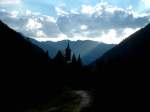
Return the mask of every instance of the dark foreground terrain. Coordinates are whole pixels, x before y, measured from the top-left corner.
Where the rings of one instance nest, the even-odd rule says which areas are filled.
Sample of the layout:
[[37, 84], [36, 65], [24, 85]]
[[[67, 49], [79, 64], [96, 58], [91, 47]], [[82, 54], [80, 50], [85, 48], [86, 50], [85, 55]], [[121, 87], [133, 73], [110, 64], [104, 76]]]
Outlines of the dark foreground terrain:
[[150, 24], [133, 34], [125, 40], [107, 52], [101, 57], [88, 66], [82, 66], [82, 62], [80, 58], [76, 59], [74, 57], [71, 61], [67, 62], [61, 52], [58, 52], [54, 59], [50, 59], [47, 52], [44, 51], [40, 48], [30, 42], [30, 40], [19, 33], [11, 29], [6, 25], [0, 21], [0, 31], [1, 39], [0, 43], [1, 49], [1, 77], [2, 83], [1, 94], [1, 100], [4, 105], [3, 107], [5, 111], [26, 112], [78, 112], [82, 111], [84, 112], [127, 111], [144, 111], [148, 109], [149, 105], [149, 80], [150, 46]]

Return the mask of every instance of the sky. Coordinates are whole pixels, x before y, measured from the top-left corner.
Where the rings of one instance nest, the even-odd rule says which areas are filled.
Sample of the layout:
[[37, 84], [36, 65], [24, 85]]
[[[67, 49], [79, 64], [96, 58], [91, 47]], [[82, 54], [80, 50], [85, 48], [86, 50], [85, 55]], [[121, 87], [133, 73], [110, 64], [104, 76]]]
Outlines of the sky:
[[131, 34], [143, 27], [149, 23], [150, 23], [150, 0], [0, 0], [0, 19], [9, 26], [19, 32], [28, 37], [30, 37], [40, 41], [58, 41], [66, 39], [73, 40], [92, 40], [106, 43], [111, 44], [116, 44], [120, 42]]

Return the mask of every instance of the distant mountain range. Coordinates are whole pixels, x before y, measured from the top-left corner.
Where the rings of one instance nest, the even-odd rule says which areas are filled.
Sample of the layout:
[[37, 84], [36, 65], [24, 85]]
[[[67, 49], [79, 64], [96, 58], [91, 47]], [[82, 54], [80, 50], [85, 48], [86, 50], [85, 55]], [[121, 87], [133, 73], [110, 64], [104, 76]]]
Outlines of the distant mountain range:
[[[99, 43], [100, 42], [85, 40], [87, 41], [82, 41], [78, 40], [80, 41], [69, 41], [70, 47], [72, 51], [76, 56], [77, 58], [80, 55], [82, 59], [83, 64], [88, 64], [94, 61], [98, 58], [102, 56], [105, 52], [109, 50], [115, 46], [115, 44], [111, 44]], [[49, 52], [49, 56], [52, 58], [54, 58], [56, 55], [59, 49], [60, 50], [63, 52], [64, 52], [66, 47], [67, 47], [68, 41], [69, 40], [65, 40], [56, 42], [46, 41], [48, 42], [40, 42], [33, 39], [30, 39], [31, 41], [32, 42], [40, 47], [44, 50]]]

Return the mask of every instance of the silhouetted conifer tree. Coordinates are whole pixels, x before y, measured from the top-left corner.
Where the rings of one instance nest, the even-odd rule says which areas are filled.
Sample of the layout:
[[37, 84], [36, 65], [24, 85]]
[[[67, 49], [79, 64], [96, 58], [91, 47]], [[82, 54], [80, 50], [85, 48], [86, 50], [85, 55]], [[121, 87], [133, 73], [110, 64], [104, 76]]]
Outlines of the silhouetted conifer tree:
[[65, 59], [61, 51], [59, 50], [54, 59], [55, 63], [60, 64], [64, 64], [65, 63]]
[[65, 60], [66, 62], [71, 61], [71, 51], [69, 43], [69, 40], [68, 43], [67, 47], [65, 51]]
[[46, 51], [46, 56], [49, 61], [51, 59], [49, 55], [48, 51]]
[[75, 64], [77, 62], [75, 54], [73, 54], [72, 59], [72, 64]]
[[77, 65], [78, 67], [82, 67], [82, 63], [80, 55], [79, 56], [77, 60]]

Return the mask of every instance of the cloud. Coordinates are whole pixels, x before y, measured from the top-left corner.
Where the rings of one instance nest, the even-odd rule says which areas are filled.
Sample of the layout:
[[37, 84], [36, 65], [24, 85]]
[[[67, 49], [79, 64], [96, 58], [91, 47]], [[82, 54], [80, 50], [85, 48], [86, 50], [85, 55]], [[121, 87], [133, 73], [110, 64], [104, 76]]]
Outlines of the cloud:
[[27, 30], [34, 30], [42, 28], [42, 24], [37, 21], [36, 19], [32, 19], [30, 18], [27, 23], [26, 26]]
[[59, 5], [55, 7], [56, 12], [58, 16], [66, 15], [70, 14], [69, 13], [66, 8], [66, 4], [59, 4]]
[[72, 14], [79, 14], [79, 12], [75, 9], [71, 9], [70, 12]]
[[5, 10], [0, 10], [0, 20], [1, 20], [6, 23], [12, 28], [20, 32], [21, 32], [25, 35], [29, 37], [37, 38], [35, 37], [42, 38], [57, 38], [61, 33], [58, 28], [56, 23], [56, 19], [50, 16], [44, 15], [41, 14], [36, 12], [32, 12], [29, 10], [27, 10], [23, 13], [21, 13], [17, 11], [8, 12]]
[[133, 29], [131, 28], [126, 28], [123, 30], [123, 34], [121, 34], [125, 37], [126, 37], [132, 34], [136, 31], [140, 29], [140, 28]]
[[148, 8], [150, 8], [150, 0], [141, 0], [142, 3]]
[[87, 30], [89, 28], [85, 25], [81, 25], [80, 28], [82, 30]]
[[39, 38], [47, 38], [46, 34], [41, 30], [38, 30], [36, 33], [36, 37]]
[[65, 15], [69, 14], [67, 13], [69, 12], [66, 12], [62, 9], [59, 7], [54, 8], [56, 9], [57, 13], [58, 16]]
[[75, 13], [70, 13], [66, 15], [60, 16], [59, 17], [57, 21], [57, 24], [61, 32], [62, 32], [68, 36], [68, 37], [72, 37], [72, 38], [77, 35], [84, 36], [91, 38], [98, 38], [96, 37], [102, 38], [104, 34], [107, 35], [107, 34], [110, 35], [112, 34], [112, 29], [114, 29], [113, 32], [115, 30], [117, 34], [116, 33], [116, 38], [119, 37], [117, 38], [121, 37], [124, 38], [124, 36], [118, 34], [124, 34], [124, 29], [128, 28], [129, 29], [133, 31], [137, 31], [134, 29], [140, 28], [147, 24], [149, 22], [150, 14], [138, 14], [137, 12], [133, 11], [131, 7], [127, 9], [120, 8], [113, 6], [110, 5], [106, 3], [102, 2], [103, 3], [97, 4], [98, 5], [92, 7], [92, 6], [87, 5], [82, 6], [79, 12], [81, 13], [79, 13], [73, 14]]
[[[19, 18], [18, 15], [19, 15], [17, 11], [8, 12], [6, 10], [2, 9], [0, 11], [0, 20], [1, 20], [6, 23], [12, 28], [17, 30], [23, 28], [21, 27], [26, 25], [26, 20], [27, 22], [26, 18]], [[13, 13], [15, 12], [16, 14]]]
[[81, 12], [84, 14], [89, 14], [90, 15], [94, 13], [95, 11], [93, 7], [89, 5], [82, 5]]
[[21, 3], [21, 0], [0, 0], [0, 4], [17, 4]]
[[[0, 9], [0, 19], [6, 23], [11, 27], [29, 37], [31, 37], [40, 40], [49, 40], [56, 41], [65, 39], [78, 40], [93, 40], [108, 43], [118, 43], [125, 38], [150, 22], [150, 13], [141, 13], [135, 12], [131, 6], [125, 9], [114, 6], [111, 5], [105, 2], [102, 2], [94, 6], [90, 5], [83, 5], [78, 9], [74, 9], [68, 10], [66, 5], [65, 4], [61, 4], [55, 7], [55, 12], [57, 16], [52, 16], [37, 12], [34, 12], [28, 9], [24, 11], [19, 12], [21, 11], [15, 10], [9, 11], [2, 9]], [[9, 0], [6, 2], [11, 1]]]

